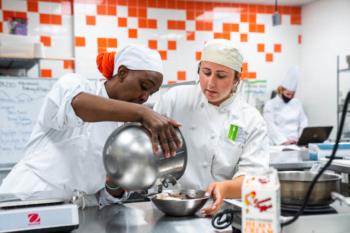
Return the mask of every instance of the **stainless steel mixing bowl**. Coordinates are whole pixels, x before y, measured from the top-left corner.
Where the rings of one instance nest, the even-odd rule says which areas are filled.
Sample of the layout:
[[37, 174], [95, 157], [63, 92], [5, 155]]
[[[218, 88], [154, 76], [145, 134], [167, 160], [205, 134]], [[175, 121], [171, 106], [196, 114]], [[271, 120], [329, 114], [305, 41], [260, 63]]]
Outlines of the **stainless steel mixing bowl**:
[[185, 170], [187, 162], [187, 150], [185, 142], [179, 129], [176, 130], [177, 135], [182, 142], [182, 147], [177, 150], [176, 157], [166, 158], [162, 155], [154, 155], [149, 132], [139, 124], [134, 123], [130, 123], [122, 126], [117, 129], [110, 135], [105, 144], [103, 152], [103, 160], [106, 172], [113, 180], [119, 186], [126, 190], [144, 190], [153, 186], [158, 178], [174, 178], [177, 180], [182, 176]]
[[171, 216], [181, 217], [186, 216], [194, 215], [197, 211], [203, 207], [208, 200], [209, 196], [205, 191], [199, 190], [183, 190], [179, 191], [163, 191], [172, 194], [182, 193], [189, 197], [183, 200], [171, 200], [161, 199], [157, 198], [158, 195], [152, 197], [151, 200], [155, 206], [165, 214]]

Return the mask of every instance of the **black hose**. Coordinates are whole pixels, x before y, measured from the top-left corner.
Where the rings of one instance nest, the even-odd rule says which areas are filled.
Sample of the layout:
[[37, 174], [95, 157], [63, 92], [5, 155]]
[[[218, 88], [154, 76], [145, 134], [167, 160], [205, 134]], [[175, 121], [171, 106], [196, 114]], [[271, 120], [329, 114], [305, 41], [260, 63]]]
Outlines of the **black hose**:
[[237, 213], [241, 213], [241, 210], [239, 209], [225, 209], [219, 212], [213, 217], [211, 222], [213, 227], [217, 229], [224, 229], [231, 225], [233, 223], [234, 215]]
[[335, 144], [331, 155], [329, 159], [325, 165], [318, 173], [314, 178], [311, 183], [304, 198], [304, 201], [301, 208], [299, 210], [291, 219], [281, 224], [282, 227], [289, 225], [297, 220], [302, 213], [303, 213], [314, 187], [316, 183], [319, 178], [330, 165], [332, 162], [335, 156], [342, 133], [345, 121], [348, 105], [350, 98], [350, 92], [348, 92], [347, 95], [343, 108], [341, 117], [341, 121], [338, 130]]

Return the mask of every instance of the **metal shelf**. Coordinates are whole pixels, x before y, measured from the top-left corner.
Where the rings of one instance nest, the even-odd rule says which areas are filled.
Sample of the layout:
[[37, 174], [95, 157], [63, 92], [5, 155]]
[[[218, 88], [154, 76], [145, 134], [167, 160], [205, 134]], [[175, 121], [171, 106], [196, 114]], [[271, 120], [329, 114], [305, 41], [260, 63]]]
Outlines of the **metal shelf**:
[[[25, 75], [32, 68], [36, 65], [37, 65], [38, 69], [38, 76], [40, 76], [40, 61], [44, 60], [57, 61], [61, 61], [66, 60], [71, 61], [75, 61], [75, 58], [67, 57], [68, 58], [50, 57], [43, 57], [39, 58], [27, 57], [20, 57], [0, 56], [0, 69], [7, 70], [25, 70]], [[73, 66], [73, 71], [75, 71], [75, 69]]]
[[350, 72], [350, 68], [345, 68], [347, 69], [340, 69], [339, 68], [338, 73], [349, 72]]
[[[339, 56], [337, 56], [337, 84], [337, 88], [336, 92], [337, 96], [337, 130], [339, 127], [341, 114], [343, 109], [343, 103], [340, 103], [340, 74], [345, 73], [350, 73], [350, 67], [341, 69], [340, 66]], [[350, 108], [347, 112], [347, 116], [350, 112]], [[343, 134], [346, 133], [348, 132], [343, 132]]]
[[37, 64], [38, 64], [39, 60], [40, 59], [34, 58], [18, 58], [4, 57], [0, 57], [0, 69], [23, 69], [28, 70], [30, 69]]

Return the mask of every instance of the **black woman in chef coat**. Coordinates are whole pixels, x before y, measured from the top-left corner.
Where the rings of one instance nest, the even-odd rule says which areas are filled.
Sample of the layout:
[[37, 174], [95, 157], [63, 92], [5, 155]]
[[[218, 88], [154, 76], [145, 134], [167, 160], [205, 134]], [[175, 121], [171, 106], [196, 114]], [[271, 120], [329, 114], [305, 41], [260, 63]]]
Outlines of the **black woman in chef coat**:
[[82, 76], [74, 73], [65, 75], [58, 80], [45, 99], [25, 152], [24, 158], [18, 162], [0, 186], [0, 193], [19, 193], [24, 199], [37, 192], [46, 192], [60, 198], [71, 198], [76, 191], [89, 195], [103, 190], [103, 200], [114, 201], [114, 197], [123, 197], [124, 191], [114, 185], [107, 177], [102, 161], [103, 148], [108, 135], [124, 122], [140, 122], [151, 132], [153, 145], [155, 152], [160, 142], [166, 157], [173, 156], [180, 143], [173, 128], [180, 126], [177, 122], [160, 115], [142, 104], [146, 101], [150, 95], [158, 91], [161, 85], [163, 78], [162, 62], [159, 53], [139, 45], [129, 45], [117, 53], [102, 53], [97, 58], [98, 68], [107, 80], [91, 82]]

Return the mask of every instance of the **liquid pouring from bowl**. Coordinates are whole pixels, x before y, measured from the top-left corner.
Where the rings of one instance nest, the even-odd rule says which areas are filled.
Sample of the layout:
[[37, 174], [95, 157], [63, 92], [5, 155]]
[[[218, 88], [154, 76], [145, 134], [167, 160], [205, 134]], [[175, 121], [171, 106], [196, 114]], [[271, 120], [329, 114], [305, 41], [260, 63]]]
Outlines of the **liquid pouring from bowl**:
[[181, 177], [185, 171], [187, 163], [187, 149], [185, 141], [179, 129], [176, 129], [176, 133], [181, 142], [182, 146], [176, 151], [176, 155], [170, 158], [166, 158], [162, 155], [154, 155], [150, 136], [148, 131], [142, 126], [136, 123], [128, 123], [115, 130], [108, 138], [105, 144], [103, 152], [103, 161], [106, 172], [111, 177], [115, 184], [128, 191], [139, 190], [145, 190], [153, 186], [157, 180], [163, 181], [163, 185], [167, 185], [167, 180], [175, 179], [175, 181]]

